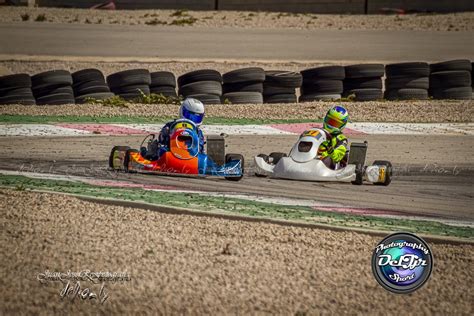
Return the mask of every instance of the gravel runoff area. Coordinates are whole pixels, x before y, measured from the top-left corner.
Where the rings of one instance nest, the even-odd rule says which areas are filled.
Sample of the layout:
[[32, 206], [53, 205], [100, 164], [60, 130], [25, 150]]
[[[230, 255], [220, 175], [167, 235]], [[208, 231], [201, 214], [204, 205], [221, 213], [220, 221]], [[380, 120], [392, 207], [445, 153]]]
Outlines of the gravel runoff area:
[[185, 27], [204, 27], [261, 28], [329, 29], [338, 30], [395, 30], [450, 31], [474, 31], [474, 12], [443, 14], [382, 15], [353, 15], [284, 13], [272, 12], [217, 11], [143, 10], [124, 10], [110, 11], [78, 9], [44, 8], [10, 7], [0, 7], [0, 20], [4, 22], [19, 22], [30, 23], [37, 21], [44, 23], [110, 24], [159, 26], [168, 25], [181, 25]]
[[[175, 61], [159, 62], [101, 62], [96, 60], [87, 62], [69, 61], [11, 61], [5, 60], [0, 62], [0, 69], [3, 69], [3, 74], [12, 73], [26, 73], [33, 74], [54, 69], [65, 69], [71, 72], [87, 68], [98, 68], [107, 75], [117, 71], [136, 68], [144, 68], [154, 71], [164, 70], [173, 72], [177, 76], [190, 71], [200, 69], [215, 69], [223, 73], [235, 69], [254, 66], [262, 67], [267, 70], [280, 70], [299, 71], [307, 68], [319, 66], [325, 64], [288, 62], [284, 63], [270, 62], [266, 63], [234, 62], [179, 62]], [[353, 121], [415, 122], [472, 122], [474, 118], [474, 112], [473, 101], [427, 100], [429, 101], [371, 102], [345, 102]], [[175, 105], [146, 105], [132, 104], [128, 108], [108, 107], [96, 105], [32, 106], [0, 106], [0, 115], [10, 114], [33, 115], [55, 115], [114, 116], [176, 117], [179, 108]], [[310, 102], [295, 104], [232, 105], [208, 105], [206, 112], [207, 117], [261, 119], [322, 119], [328, 108], [334, 102]]]
[[[392, 315], [409, 314], [472, 315], [474, 298], [472, 269], [474, 250], [473, 244], [454, 245], [431, 243], [435, 262], [431, 278], [424, 287], [409, 295], [398, 295], [387, 292], [377, 283], [372, 275], [370, 263], [372, 250], [382, 238], [359, 233], [315, 229], [184, 215], [170, 215], [138, 209], [85, 202], [76, 198], [52, 194], [0, 189], [1, 228], [0, 232], [2, 260], [0, 290], [1, 297], [0, 314], [128, 313], [179, 314], [319, 314], [383, 314]], [[64, 286], [59, 282], [40, 283], [36, 277], [48, 270], [52, 272], [89, 271], [128, 272], [131, 280], [127, 282], [105, 283], [104, 291], [100, 292], [100, 284], [81, 281], [81, 289], [88, 287], [102, 298], [107, 294], [108, 298], [101, 306], [88, 301], [61, 299], [60, 293]]]

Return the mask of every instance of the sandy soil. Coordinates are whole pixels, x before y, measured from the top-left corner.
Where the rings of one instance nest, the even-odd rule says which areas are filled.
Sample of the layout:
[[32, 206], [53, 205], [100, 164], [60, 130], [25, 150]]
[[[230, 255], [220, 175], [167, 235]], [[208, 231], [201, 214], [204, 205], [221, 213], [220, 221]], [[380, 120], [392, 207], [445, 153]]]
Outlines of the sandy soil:
[[[170, 25], [177, 24], [186, 27], [207, 27], [270, 28], [323, 29], [345, 30], [349, 29], [372, 30], [403, 30], [470, 31], [474, 29], [474, 13], [432, 14], [397, 15], [331, 15], [255, 12], [223, 11], [194, 11], [190, 12], [165, 10], [135, 10], [107, 11], [80, 9], [39, 8], [25, 8], [3, 7], [0, 11], [0, 20], [6, 22], [17, 22], [32, 23], [40, 17], [44, 23], [67, 23], [100, 24], [145, 25]], [[184, 23], [179, 21], [190, 21]]]
[[[431, 244], [435, 260], [435, 269], [430, 280], [423, 288], [410, 295], [394, 295], [382, 289], [373, 278], [370, 266], [371, 251], [381, 238], [357, 233], [291, 227], [179, 215], [168, 215], [137, 209], [102, 205], [50, 194], [30, 193], [1, 189], [0, 200], [2, 217], [0, 234], [2, 262], [0, 292], [3, 298], [0, 310], [2, 314], [38, 314], [91, 313], [230, 314], [267, 313], [288, 314], [303, 313], [393, 314], [407, 313], [471, 315], [473, 311], [474, 294], [471, 290], [473, 276], [468, 267], [472, 265], [474, 247], [470, 245]], [[52, 272], [82, 271], [87, 269], [93, 271], [128, 272], [131, 278], [129, 282], [104, 284], [109, 298], [100, 307], [87, 301], [60, 299], [59, 293], [63, 287], [57, 282], [42, 284], [37, 280], [37, 275], [48, 270]], [[82, 288], [89, 286], [98, 294], [100, 286], [83, 281]]]

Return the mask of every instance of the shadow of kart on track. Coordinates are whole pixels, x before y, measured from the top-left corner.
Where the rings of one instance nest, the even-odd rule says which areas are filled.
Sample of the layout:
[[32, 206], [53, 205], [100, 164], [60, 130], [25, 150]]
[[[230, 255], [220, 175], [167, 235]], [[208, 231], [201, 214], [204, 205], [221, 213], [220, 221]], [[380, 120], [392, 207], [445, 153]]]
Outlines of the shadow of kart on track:
[[392, 176], [392, 164], [388, 161], [377, 160], [371, 165], [365, 166], [366, 154], [368, 146], [367, 142], [361, 143], [352, 143], [350, 147], [348, 163], [345, 167], [334, 170], [327, 167], [318, 155], [318, 149], [323, 142], [326, 141], [326, 134], [323, 130], [314, 128], [303, 133], [291, 150], [289, 154], [275, 152], [269, 155], [261, 154], [254, 157], [256, 168], [256, 176], [299, 180], [314, 181], [349, 182], [356, 185], [361, 185], [364, 181], [378, 185], [388, 186], [391, 182]]
[[[207, 137], [207, 154], [199, 153], [199, 139], [197, 127], [192, 121], [181, 119], [175, 121], [170, 128], [170, 145], [168, 149], [155, 160], [150, 160], [142, 156], [139, 150], [133, 149], [127, 146], [117, 146], [113, 147], [109, 157], [109, 167], [114, 170], [129, 172], [169, 175], [177, 174], [181, 175], [212, 176], [225, 177], [225, 179], [233, 181], [238, 181], [243, 177], [244, 169], [244, 159], [242, 155], [238, 154], [225, 154], [225, 141], [223, 137]], [[142, 141], [142, 146], [148, 141], [153, 141], [156, 135], [150, 134]]]

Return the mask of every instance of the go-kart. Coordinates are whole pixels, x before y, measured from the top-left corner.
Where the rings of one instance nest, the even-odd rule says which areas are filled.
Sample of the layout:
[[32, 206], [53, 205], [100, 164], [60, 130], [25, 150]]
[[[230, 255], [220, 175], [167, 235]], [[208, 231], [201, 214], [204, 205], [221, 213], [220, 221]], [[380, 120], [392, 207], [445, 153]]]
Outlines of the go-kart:
[[109, 157], [109, 167], [114, 170], [129, 172], [160, 174], [174, 174], [204, 176], [220, 176], [224, 177], [228, 180], [237, 181], [243, 177], [244, 159], [242, 155], [238, 154], [225, 154], [225, 141], [223, 137], [207, 137], [207, 155], [199, 151], [199, 137], [197, 126], [191, 121], [184, 119], [180, 119], [175, 121], [170, 127], [170, 143], [160, 155], [152, 158], [145, 154], [146, 150], [145, 144], [150, 145], [156, 138], [154, 134], [148, 135], [143, 141], [139, 150], [133, 149], [127, 146], [117, 146], [113, 147]]
[[268, 176], [274, 178], [292, 179], [296, 180], [317, 181], [351, 182], [352, 184], [361, 185], [364, 181], [378, 185], [389, 185], [392, 178], [392, 164], [388, 161], [377, 160], [371, 165], [366, 166], [365, 163], [368, 143], [352, 143], [350, 147], [348, 160], [346, 165], [342, 167], [334, 169], [329, 168], [321, 159], [318, 153], [318, 149], [322, 143], [327, 140], [326, 132], [322, 129], [314, 128], [303, 133], [291, 150], [289, 154], [275, 152], [269, 155], [261, 154], [254, 157], [256, 168], [255, 176]]

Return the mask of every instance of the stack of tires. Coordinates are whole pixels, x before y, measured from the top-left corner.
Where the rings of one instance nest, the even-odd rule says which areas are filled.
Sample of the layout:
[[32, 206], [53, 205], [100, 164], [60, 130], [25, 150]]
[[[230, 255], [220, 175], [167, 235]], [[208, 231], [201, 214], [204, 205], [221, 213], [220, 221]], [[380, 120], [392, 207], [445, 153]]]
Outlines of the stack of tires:
[[74, 93], [72, 86], [73, 81], [70, 72], [65, 70], [54, 70], [37, 74], [31, 77], [32, 85], [32, 90], [36, 100], [36, 105], [50, 105], [73, 104], [75, 103]]
[[265, 80], [265, 72], [262, 68], [254, 67], [250, 67], [248, 68], [239, 69], [228, 72], [223, 75], [223, 83], [224, 81], [223, 89], [224, 93], [222, 98], [225, 103], [229, 102], [233, 104], [243, 104], [248, 103], [259, 104], [263, 104], [263, 83]]
[[296, 103], [297, 101], [296, 91], [295, 89], [300, 87], [302, 83], [302, 77], [300, 73], [293, 72], [289, 71], [265, 71], [265, 81], [263, 84], [263, 97], [265, 103]]
[[343, 91], [343, 80], [345, 77], [345, 71], [343, 66], [326, 66], [320, 67], [308, 69], [301, 71], [302, 79], [301, 94], [298, 102], [304, 102], [326, 100], [333, 100], [340, 99]]
[[409, 62], [405, 63], [399, 63], [386, 65], [385, 69], [386, 73], [385, 88], [385, 99], [390, 100], [424, 100], [428, 99], [429, 78], [430, 68], [428, 64], [424, 62]]
[[13, 75], [9, 75], [0, 77], [0, 104], [13, 104], [32, 105], [36, 104], [34, 96], [31, 87], [32, 85], [30, 76], [27, 74], [17, 74]]
[[107, 82], [112, 92], [126, 100], [134, 100], [138, 99], [144, 95], [150, 95], [150, 89], [151, 77], [149, 71], [146, 69], [132, 69], [118, 72], [107, 76]]
[[472, 65], [470, 60], [452, 60], [429, 65], [431, 71], [430, 78], [429, 91], [431, 96], [436, 99], [447, 99], [468, 100], [472, 99], [472, 77], [471, 79]]
[[354, 94], [355, 101], [369, 101], [378, 100], [383, 98], [382, 85], [382, 78], [385, 72], [384, 65], [382, 64], [356, 64], [356, 65], [345, 66], [345, 73], [343, 97], [347, 97]]
[[73, 84], [72, 86], [73, 88], [75, 98], [75, 102], [79, 104], [86, 102], [88, 98], [100, 100], [106, 99], [112, 97], [114, 94], [110, 92], [109, 87], [105, 81], [105, 78], [101, 71], [97, 69], [83, 69], [72, 74]]
[[151, 78], [150, 89], [150, 93], [156, 94], [160, 94], [167, 97], [172, 97], [177, 98], [176, 87], [176, 79], [173, 73], [166, 71], [157, 71], [159, 72], [154, 72], [150, 74]]
[[222, 75], [218, 71], [209, 69], [203, 69], [186, 73], [178, 77], [179, 94], [184, 98], [194, 98], [206, 104], [217, 104], [221, 103], [222, 89]]

